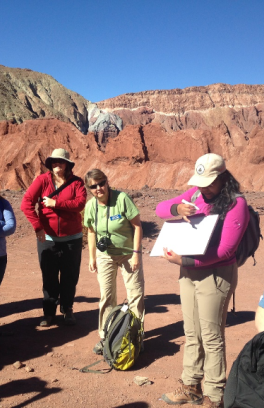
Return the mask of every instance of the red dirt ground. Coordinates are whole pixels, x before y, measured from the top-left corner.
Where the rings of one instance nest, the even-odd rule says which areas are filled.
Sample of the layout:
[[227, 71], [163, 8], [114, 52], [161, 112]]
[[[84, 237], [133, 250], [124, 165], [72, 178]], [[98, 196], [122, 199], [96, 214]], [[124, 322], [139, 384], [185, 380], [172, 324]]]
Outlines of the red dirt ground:
[[[54, 325], [49, 328], [40, 328], [38, 325], [42, 312], [41, 306], [42, 302], [41, 277], [37, 258], [35, 233], [19, 209], [22, 195], [11, 191], [2, 192], [11, 203], [16, 214], [18, 224], [16, 233], [8, 239], [8, 265], [4, 279], [0, 288], [0, 332], [0, 408], [15, 407], [49, 408], [53, 407], [126, 408], [161, 408], [167, 406], [160, 398], [163, 393], [175, 389], [182, 369], [182, 362], [184, 339], [178, 284], [179, 268], [166, 262], [162, 259], [152, 258], [149, 254], [162, 223], [155, 215], [156, 203], [180, 193], [174, 191], [150, 190], [146, 187], [141, 190], [142, 196], [134, 199], [139, 207], [144, 230], [144, 253], [143, 257], [146, 287], [145, 352], [141, 354], [134, 367], [126, 372], [113, 371], [106, 374], [84, 374], [77, 370], [102, 358], [92, 353], [93, 345], [98, 341], [97, 328], [99, 289], [96, 276], [88, 272], [88, 248], [84, 247], [80, 278], [77, 289], [74, 311], [77, 321], [76, 327], [67, 327], [63, 325], [62, 315], [58, 314]], [[254, 268], [251, 258], [240, 270], [238, 287], [236, 293], [236, 316], [229, 312], [226, 331], [228, 372], [241, 347], [256, 333], [254, 322], [254, 313], [260, 296], [264, 290], [263, 264], [264, 250], [262, 242], [256, 256], [257, 264]], [[260, 211], [262, 228], [264, 232], [264, 193], [248, 193], [247, 200]], [[138, 386], [132, 381], [136, 375], [148, 377], [152, 381], [152, 385]], [[118, 298], [120, 303], [127, 297], [119, 275], [118, 288]], [[34, 370], [28, 373], [24, 367], [17, 369], [12, 364], [18, 360]], [[98, 369], [107, 368], [106, 363], [102, 362], [97, 365]]]

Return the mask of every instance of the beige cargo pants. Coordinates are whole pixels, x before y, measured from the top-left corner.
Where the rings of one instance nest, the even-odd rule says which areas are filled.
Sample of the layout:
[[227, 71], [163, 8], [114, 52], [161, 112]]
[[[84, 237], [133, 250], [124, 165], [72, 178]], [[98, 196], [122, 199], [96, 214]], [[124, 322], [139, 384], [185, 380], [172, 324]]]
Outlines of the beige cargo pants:
[[231, 265], [217, 268], [198, 270], [192, 270], [181, 267], [180, 276], [180, 292], [186, 341], [184, 350], [182, 379], [185, 385], [198, 384], [204, 379], [204, 395], [208, 396], [212, 401], [217, 402], [221, 400], [223, 393], [226, 380], [226, 369], [225, 340], [224, 333], [228, 306], [231, 296], [235, 289], [237, 284], [237, 263]]
[[142, 263], [142, 258], [141, 261], [140, 268], [133, 272], [130, 265], [129, 261], [132, 255], [126, 255], [114, 256], [103, 253], [97, 250], [96, 254], [97, 258], [97, 272], [98, 270], [97, 278], [99, 283], [101, 296], [99, 304], [99, 334], [100, 338], [104, 338], [104, 325], [108, 315], [117, 304], [116, 285], [116, 280], [118, 268], [120, 268], [127, 293], [127, 298], [130, 308], [135, 314], [139, 318], [143, 321], [144, 317], [144, 279]]

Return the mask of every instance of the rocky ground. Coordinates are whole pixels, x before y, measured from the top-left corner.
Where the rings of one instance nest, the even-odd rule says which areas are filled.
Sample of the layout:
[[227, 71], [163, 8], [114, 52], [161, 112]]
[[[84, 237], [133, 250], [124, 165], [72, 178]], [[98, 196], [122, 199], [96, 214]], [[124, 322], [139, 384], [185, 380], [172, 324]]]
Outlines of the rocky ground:
[[[57, 316], [54, 324], [49, 328], [42, 328], [38, 326], [41, 315], [41, 277], [37, 260], [35, 235], [31, 227], [19, 209], [23, 193], [8, 191], [2, 192], [11, 203], [16, 213], [18, 225], [15, 234], [8, 238], [8, 267], [0, 289], [0, 399], [0, 408], [15, 407], [46, 407], [133, 408], [157, 408], [167, 406], [160, 398], [163, 393], [176, 388], [177, 380], [181, 374], [184, 339], [178, 284], [179, 268], [166, 262], [162, 259], [152, 258], [149, 254], [162, 223], [155, 215], [155, 207], [158, 202], [176, 195], [178, 191], [156, 189], [152, 191], [145, 186], [141, 191], [130, 191], [140, 210], [144, 228], [143, 257], [146, 286], [145, 352], [141, 355], [133, 368], [126, 372], [113, 371], [105, 374], [86, 374], [79, 372], [80, 368], [102, 358], [92, 353], [92, 349], [97, 340], [97, 326], [99, 291], [96, 276], [88, 273], [88, 248], [84, 247], [80, 279], [77, 290], [74, 309], [77, 320], [76, 327], [64, 327], [61, 314]], [[243, 345], [256, 333], [254, 325], [254, 313], [260, 296], [264, 289], [263, 267], [264, 255], [263, 242], [256, 255], [257, 265], [253, 266], [251, 258], [240, 270], [238, 287], [236, 293], [236, 316], [229, 312], [226, 331], [228, 371]], [[247, 199], [260, 213], [262, 229], [264, 232], [264, 193], [246, 193]], [[149, 378], [151, 385], [138, 386], [133, 381], [135, 376], [144, 376]], [[125, 299], [126, 295], [120, 276], [118, 276], [118, 299], [120, 303]], [[15, 368], [13, 364], [19, 360], [22, 364], [22, 368]], [[96, 366], [100, 369], [107, 368], [106, 363], [102, 362]]]

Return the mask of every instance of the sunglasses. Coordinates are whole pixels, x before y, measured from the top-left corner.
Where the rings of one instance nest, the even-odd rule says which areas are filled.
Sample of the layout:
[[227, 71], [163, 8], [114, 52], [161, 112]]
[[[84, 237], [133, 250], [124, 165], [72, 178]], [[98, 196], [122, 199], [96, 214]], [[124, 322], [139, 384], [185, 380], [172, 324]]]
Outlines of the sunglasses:
[[99, 183], [95, 184], [94, 184], [90, 186], [89, 185], [89, 189], [96, 189], [98, 185], [100, 187], [106, 186], [105, 185], [107, 180], [104, 180]]

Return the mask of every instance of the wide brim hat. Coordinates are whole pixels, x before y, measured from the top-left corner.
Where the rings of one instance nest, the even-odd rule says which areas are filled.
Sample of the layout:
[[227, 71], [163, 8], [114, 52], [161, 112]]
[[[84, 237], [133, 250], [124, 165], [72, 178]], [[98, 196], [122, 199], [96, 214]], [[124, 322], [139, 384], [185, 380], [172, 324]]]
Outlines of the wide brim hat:
[[74, 167], [75, 163], [69, 159], [69, 152], [62, 148], [58, 148], [58, 149], [53, 150], [52, 154], [45, 160], [45, 167], [49, 169], [50, 170], [52, 170], [52, 165], [51, 167], [52, 160], [57, 159], [65, 160], [68, 164], [69, 163], [71, 169]]
[[219, 155], [213, 153], [209, 153], [202, 156], [196, 161], [195, 168], [195, 173], [188, 182], [188, 186], [189, 185], [200, 187], [206, 187], [210, 185], [219, 175], [226, 171], [226, 167], [224, 159]]

